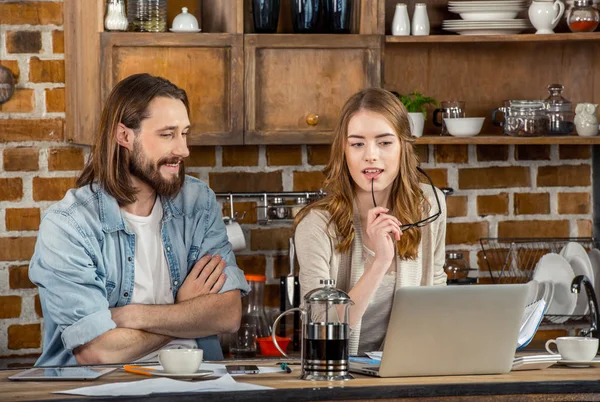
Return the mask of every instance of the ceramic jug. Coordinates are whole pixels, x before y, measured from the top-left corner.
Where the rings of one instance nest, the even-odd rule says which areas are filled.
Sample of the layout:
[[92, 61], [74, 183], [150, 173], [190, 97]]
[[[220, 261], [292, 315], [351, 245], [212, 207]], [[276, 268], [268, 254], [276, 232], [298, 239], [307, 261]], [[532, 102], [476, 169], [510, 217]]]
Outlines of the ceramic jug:
[[550, 0], [536, 0], [531, 3], [528, 12], [529, 18], [533, 26], [537, 29], [536, 34], [554, 34], [553, 29], [555, 28], [563, 14], [565, 9], [564, 4], [559, 0], [554, 1]]
[[407, 9], [407, 5], [403, 3], [397, 3], [396, 5], [391, 28], [392, 35], [397, 36], [406, 36], [410, 35], [411, 27]]
[[585, 103], [581, 103], [576, 106], [576, 115], [574, 119], [575, 124], [578, 135], [583, 136], [594, 136], [598, 134], [599, 128], [598, 119], [597, 114], [598, 104]]

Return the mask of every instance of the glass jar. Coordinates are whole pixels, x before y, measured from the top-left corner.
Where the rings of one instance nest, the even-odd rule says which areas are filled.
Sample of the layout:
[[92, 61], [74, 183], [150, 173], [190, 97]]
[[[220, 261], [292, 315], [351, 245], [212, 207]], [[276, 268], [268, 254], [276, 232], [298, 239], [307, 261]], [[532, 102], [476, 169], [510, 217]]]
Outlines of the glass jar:
[[574, 114], [572, 110], [572, 103], [563, 97], [562, 96], [563, 85], [559, 84], [552, 84], [547, 87], [550, 95], [544, 102], [545, 103], [546, 113], [550, 120], [549, 133], [551, 135], [568, 135], [572, 133], [574, 129]]
[[230, 346], [229, 350], [233, 358], [254, 358], [259, 351], [257, 344], [257, 340], [262, 338], [269, 339], [271, 331], [264, 308], [264, 290], [266, 278], [264, 275], [244, 275], [251, 288], [250, 293], [242, 299], [242, 316], [239, 329], [230, 342]]
[[274, 197], [268, 210], [269, 219], [284, 219], [288, 218], [289, 214], [288, 208], [285, 204], [284, 199], [280, 197]]
[[546, 113], [543, 101], [539, 100], [532, 101], [526, 100], [510, 100], [505, 116], [504, 133], [509, 136], [530, 137], [547, 135], [549, 131], [550, 120]]
[[462, 253], [458, 252], [447, 252], [446, 255], [445, 263], [443, 267], [447, 275], [448, 280], [462, 279], [467, 277], [470, 270], [467, 262], [464, 258]]
[[129, 23], [128, 30], [138, 32], [167, 32], [167, 0], [128, 0], [127, 5], [127, 15]]
[[593, 6], [593, 0], [575, 0], [572, 8], [567, 19], [567, 23], [571, 32], [594, 32], [598, 26], [600, 19], [599, 11]]

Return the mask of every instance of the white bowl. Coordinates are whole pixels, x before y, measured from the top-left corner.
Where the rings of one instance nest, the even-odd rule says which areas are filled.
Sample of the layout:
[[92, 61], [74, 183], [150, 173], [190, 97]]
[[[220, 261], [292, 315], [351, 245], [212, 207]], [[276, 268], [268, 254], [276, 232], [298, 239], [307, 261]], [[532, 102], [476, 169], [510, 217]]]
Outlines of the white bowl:
[[459, 14], [463, 20], [487, 21], [490, 20], [507, 20], [514, 19], [518, 16], [518, 11], [511, 12], [511, 11], [488, 12], [484, 11], [478, 12], [468, 12], [459, 12]]
[[197, 372], [201, 365], [203, 357], [203, 349], [163, 349], [159, 351], [158, 356], [159, 361], [166, 372], [174, 374], [192, 374]]
[[182, 12], [175, 17], [173, 21], [171, 31], [174, 32], [200, 32], [198, 21], [195, 16], [189, 13], [187, 7], [183, 7]]
[[443, 119], [449, 134], [458, 137], [467, 137], [474, 136], [480, 133], [485, 119], [485, 117], [467, 117], [463, 118], [445, 118]]

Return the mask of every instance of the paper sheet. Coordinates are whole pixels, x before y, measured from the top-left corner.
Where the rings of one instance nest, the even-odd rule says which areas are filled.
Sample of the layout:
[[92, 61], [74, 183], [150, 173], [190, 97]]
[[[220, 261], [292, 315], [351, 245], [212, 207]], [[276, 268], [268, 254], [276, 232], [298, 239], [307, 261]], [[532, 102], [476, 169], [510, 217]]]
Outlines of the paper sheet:
[[272, 388], [258, 385], [241, 383], [236, 382], [228, 373], [219, 379], [213, 380], [194, 382], [176, 380], [168, 378], [159, 378], [128, 382], [114, 383], [96, 386], [84, 387], [66, 391], [58, 391], [53, 393], [88, 396], [122, 396], [145, 395], [156, 393], [206, 392], [242, 391], [253, 390], [264, 390]]

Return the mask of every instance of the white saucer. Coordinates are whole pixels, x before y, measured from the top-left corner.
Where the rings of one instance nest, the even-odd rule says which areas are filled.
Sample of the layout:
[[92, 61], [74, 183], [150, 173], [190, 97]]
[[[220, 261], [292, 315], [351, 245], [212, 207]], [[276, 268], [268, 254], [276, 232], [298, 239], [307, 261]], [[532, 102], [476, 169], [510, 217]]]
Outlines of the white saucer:
[[172, 32], [179, 33], [194, 33], [201, 32], [201, 29], [193, 30], [182, 30], [170, 28], [169, 30]]
[[215, 373], [211, 370], [198, 370], [197, 372], [190, 374], [185, 374], [169, 373], [163, 370], [156, 369], [147, 371], [150, 375], [154, 376], [174, 378], [196, 378], [209, 376]]
[[596, 358], [590, 361], [576, 361], [566, 360], [562, 359], [556, 362], [557, 365], [564, 365], [570, 367], [578, 368], [595, 367], [599, 367], [600, 365], [600, 358]]

